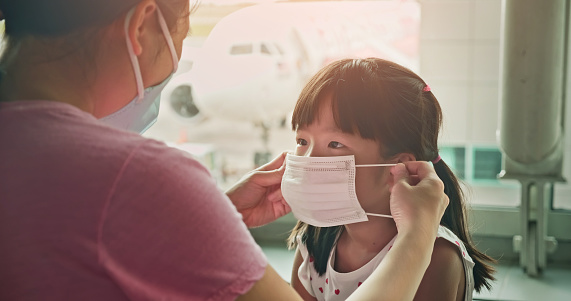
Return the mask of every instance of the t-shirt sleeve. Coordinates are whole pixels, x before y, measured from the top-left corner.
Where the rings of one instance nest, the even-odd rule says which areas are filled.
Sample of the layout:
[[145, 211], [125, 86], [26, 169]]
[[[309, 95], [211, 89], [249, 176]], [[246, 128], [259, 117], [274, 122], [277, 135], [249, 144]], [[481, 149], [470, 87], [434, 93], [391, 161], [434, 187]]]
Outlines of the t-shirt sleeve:
[[260, 247], [256, 244], [232, 203], [217, 187], [214, 180], [202, 165], [179, 150], [168, 148], [159, 142], [151, 141], [143, 144], [130, 154], [116, 180], [103, 209], [99, 228], [98, 251], [100, 263], [108, 274], [131, 300], [232, 300], [248, 291], [264, 274], [267, 261]]
[[307, 248], [305, 244], [301, 242], [301, 238], [296, 236], [298, 248], [303, 259], [302, 263], [298, 269], [298, 277], [301, 283], [309, 294], [314, 297], [315, 297], [311, 283], [311, 274], [312, 264], [309, 258], [308, 252]]

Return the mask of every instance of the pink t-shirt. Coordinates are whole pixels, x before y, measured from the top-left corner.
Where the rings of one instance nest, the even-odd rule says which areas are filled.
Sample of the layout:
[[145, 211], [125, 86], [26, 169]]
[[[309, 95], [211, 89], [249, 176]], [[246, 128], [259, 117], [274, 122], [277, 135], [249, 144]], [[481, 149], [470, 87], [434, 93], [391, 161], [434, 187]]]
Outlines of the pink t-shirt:
[[106, 126], [89, 114], [67, 104], [47, 101], [21, 101], [0, 104], [0, 300], [231, 300], [248, 291], [263, 275], [267, 264], [266, 259], [243, 223], [240, 215], [227, 197], [219, 191], [213, 179], [204, 167], [181, 151], [166, 146], [162, 143]]

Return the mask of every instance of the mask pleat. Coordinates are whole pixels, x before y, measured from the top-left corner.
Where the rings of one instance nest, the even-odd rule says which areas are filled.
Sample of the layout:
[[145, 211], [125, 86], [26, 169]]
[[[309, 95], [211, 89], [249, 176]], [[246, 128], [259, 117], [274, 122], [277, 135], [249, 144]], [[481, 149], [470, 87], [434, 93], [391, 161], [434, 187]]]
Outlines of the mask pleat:
[[309, 224], [320, 227], [327, 227], [367, 221], [368, 218], [358, 202], [354, 186], [355, 166], [353, 156], [326, 157], [304, 157], [288, 155], [286, 159], [286, 169], [282, 181], [281, 187], [284, 198], [291, 208], [296, 218]]

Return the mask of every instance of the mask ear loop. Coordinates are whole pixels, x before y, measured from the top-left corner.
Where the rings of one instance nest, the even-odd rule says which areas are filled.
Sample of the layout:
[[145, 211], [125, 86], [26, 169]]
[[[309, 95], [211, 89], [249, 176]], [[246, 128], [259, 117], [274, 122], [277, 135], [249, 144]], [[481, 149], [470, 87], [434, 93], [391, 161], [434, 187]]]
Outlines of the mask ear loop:
[[157, 5], [157, 9], [159, 24], [161, 28], [172, 57], [173, 65], [173, 70], [172, 74], [176, 72], [178, 68], [178, 57], [175, 49], [173, 40], [163, 15], [159, 7]]
[[127, 47], [132, 66], [134, 71], [137, 88], [138, 97], [136, 103], [142, 101], [144, 94], [144, 86], [140, 69], [139, 63], [136, 55], [135, 55], [133, 47], [129, 39], [129, 35], [128, 28], [133, 15], [135, 11], [135, 7], [127, 13], [125, 20], [124, 31], [125, 31]]
[[[144, 85], [138, 59], [134, 52], [133, 46], [129, 40], [128, 29], [130, 22], [135, 11], [135, 7], [127, 13], [125, 21], [124, 29], [126, 37], [127, 47], [134, 72], [137, 86], [138, 97], [136, 103], [140, 102], [144, 97]], [[157, 12], [159, 24], [164, 36], [172, 58], [173, 64], [173, 69], [172, 73], [176, 72], [178, 68], [178, 57], [175, 49], [174, 44], [167, 25], [162, 13], [159, 7], [157, 5]]]
[[392, 219], [393, 217], [390, 215], [378, 214], [370, 213], [366, 213], [366, 215], [373, 216], [381, 217], [390, 218]]
[[[396, 164], [364, 164], [360, 165], [355, 165], [355, 167], [390, 167], [398, 165]], [[367, 214], [365, 215], [374, 216], [389, 218], [394, 218], [390, 215], [380, 214], [369, 213], [365, 213]]]

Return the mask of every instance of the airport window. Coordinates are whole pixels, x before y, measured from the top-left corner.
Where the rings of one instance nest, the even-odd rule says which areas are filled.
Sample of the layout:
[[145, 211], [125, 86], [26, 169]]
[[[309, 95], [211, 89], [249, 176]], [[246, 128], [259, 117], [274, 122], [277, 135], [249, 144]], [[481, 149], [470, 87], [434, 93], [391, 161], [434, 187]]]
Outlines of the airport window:
[[238, 44], [240, 45], [236, 45], [232, 46], [230, 53], [232, 55], [236, 55], [251, 54], [253, 51], [253, 45], [251, 44]]
[[440, 154], [442, 158], [458, 177], [469, 182], [480, 184], [499, 184], [497, 176], [500, 172], [502, 167], [502, 155], [499, 149], [495, 147], [473, 146], [444, 146], [440, 148]]
[[518, 199], [519, 183], [516, 181], [508, 179], [498, 179], [497, 176], [500, 171], [502, 160], [502, 156], [497, 147], [492, 144], [477, 145], [467, 144], [448, 145], [444, 144], [439, 147], [439, 152], [442, 159], [450, 168], [459, 181], [467, 199], [472, 206], [512, 208], [519, 206], [520, 200]]
[[473, 180], [477, 181], [480, 180], [490, 180], [495, 181], [497, 180], [497, 176], [500, 172], [502, 168], [502, 156], [501, 152], [497, 149], [493, 148], [485, 149], [487, 148], [474, 148], [473, 152], [474, 156], [473, 176]]
[[261, 52], [262, 54], [266, 54], [271, 55], [271, 52], [266, 44], [261, 44]]
[[284, 53], [283, 49], [277, 44], [273, 44], [275, 48], [276, 48], [280, 55], [283, 55]]
[[[275, 5], [264, 5], [266, 12], [256, 11], [262, 7], [245, 0], [228, 1], [215, 0], [221, 4], [201, 4], [190, 20], [193, 34], [185, 40], [179, 70], [163, 93], [160, 118], [146, 136], [179, 143], [211, 145], [221, 162], [212, 173], [225, 174], [219, 184], [226, 189], [255, 166], [279, 152], [295, 146], [295, 135], [289, 127], [293, 107], [306, 80], [325, 64], [336, 58], [346, 56], [380, 56], [397, 62], [415, 71], [432, 84], [443, 110], [445, 127], [452, 128], [440, 140], [440, 155], [455, 173], [474, 193], [474, 204], [506, 206], [517, 206], [519, 202], [519, 181], [497, 178], [502, 166], [502, 154], [495, 144], [496, 108], [494, 101], [481, 102], [479, 98], [499, 99], [496, 89], [496, 73], [500, 42], [489, 46], [499, 48], [492, 57], [477, 70], [491, 72], [479, 74], [478, 81], [467, 80], [474, 76], [467, 73], [465, 84], [457, 85], [456, 79], [465, 68], [454, 69], [457, 73], [449, 75], [446, 63], [441, 66], [435, 62], [449, 62], [448, 55], [436, 50], [459, 41], [443, 39], [444, 45], [438, 46], [434, 37], [424, 38], [420, 35], [421, 24], [435, 22], [436, 11], [426, 10], [416, 1], [394, 1], [404, 8], [380, 18], [382, 7], [393, 1], [375, 1], [362, 7], [352, 3], [350, 10], [345, 7], [348, 1], [320, 1], [321, 9], [301, 13], [306, 5], [300, 1], [273, 1]], [[569, 193], [571, 184], [556, 184], [555, 197], [558, 208], [571, 208]], [[294, 19], [281, 17], [289, 8], [300, 14]], [[495, 13], [490, 16], [497, 19], [495, 24], [499, 27], [499, 6], [496, 2]], [[241, 11], [243, 19], [234, 19], [229, 15]], [[468, 39], [463, 42], [468, 47], [475, 43]], [[485, 6], [499, 0], [479, 4]], [[492, 37], [490, 30], [483, 36]], [[264, 24], [253, 28], [249, 24]], [[430, 18], [420, 18], [421, 13]]]
[[450, 167], [457, 177], [461, 179], [465, 179], [466, 171], [466, 147], [460, 147], [446, 146], [444, 147], [440, 147], [440, 155], [444, 162]]

